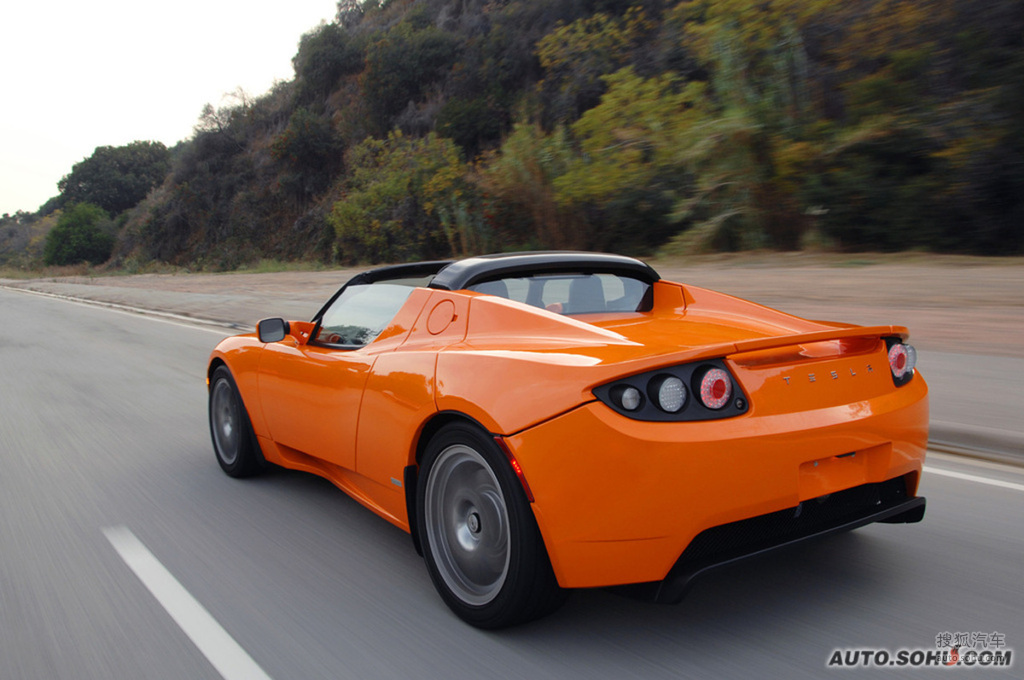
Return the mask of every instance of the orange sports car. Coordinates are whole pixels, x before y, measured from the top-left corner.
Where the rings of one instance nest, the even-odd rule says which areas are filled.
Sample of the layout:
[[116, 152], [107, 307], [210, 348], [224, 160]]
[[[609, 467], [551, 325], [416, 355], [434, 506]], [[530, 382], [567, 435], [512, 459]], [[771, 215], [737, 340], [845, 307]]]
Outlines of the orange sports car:
[[928, 388], [915, 369], [916, 355], [902, 326], [865, 327], [807, 320], [709, 290], [664, 280], [648, 265], [632, 258], [593, 253], [548, 252], [499, 255], [383, 267], [354, 276], [308, 322], [266, 319], [255, 333], [226, 338], [212, 352], [208, 370], [210, 427], [217, 460], [227, 474], [240, 477], [256, 473], [268, 463], [319, 474], [411, 536], [442, 599], [458, 616], [477, 627], [498, 628], [542, 616], [561, 604], [567, 589], [612, 586], [655, 601], [678, 602], [696, 576], [715, 567], [821, 535], [877, 522], [908, 523], [922, 520], [926, 499], [916, 496], [927, 442]]

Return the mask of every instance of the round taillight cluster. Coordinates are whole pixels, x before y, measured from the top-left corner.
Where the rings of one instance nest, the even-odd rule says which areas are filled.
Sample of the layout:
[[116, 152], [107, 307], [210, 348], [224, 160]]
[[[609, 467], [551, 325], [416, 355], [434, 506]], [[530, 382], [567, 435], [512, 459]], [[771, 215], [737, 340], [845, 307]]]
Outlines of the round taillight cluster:
[[696, 363], [671, 366], [624, 378], [594, 389], [594, 395], [621, 414], [637, 420], [672, 422], [710, 420], [736, 416], [746, 413], [749, 407], [740, 387], [722, 360], [714, 359]]
[[643, 403], [643, 399], [639, 390], [635, 387], [630, 386], [623, 389], [619, 392], [618, 397], [619, 403], [625, 410], [634, 411], [638, 409]]
[[917, 359], [917, 353], [915, 348], [909, 344], [899, 343], [895, 343], [890, 348], [888, 354], [889, 365], [893, 375], [897, 379], [909, 378], [913, 373]]
[[662, 410], [668, 413], [677, 413], [686, 405], [687, 397], [687, 390], [682, 380], [674, 375], [660, 375], [651, 380], [649, 387], [649, 394], [654, 404]]
[[730, 401], [732, 394], [732, 383], [727, 372], [718, 368], [711, 368], [705, 372], [700, 382], [700, 390], [699, 394], [701, 402], [709, 409], [717, 410], [723, 408]]

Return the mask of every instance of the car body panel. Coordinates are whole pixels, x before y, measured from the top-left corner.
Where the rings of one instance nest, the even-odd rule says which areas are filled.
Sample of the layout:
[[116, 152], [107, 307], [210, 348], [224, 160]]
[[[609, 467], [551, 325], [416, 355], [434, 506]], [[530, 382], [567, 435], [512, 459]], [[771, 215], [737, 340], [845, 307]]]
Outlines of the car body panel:
[[[315, 343], [316, 322], [289, 322], [289, 334], [280, 342], [264, 344], [252, 333], [223, 340], [211, 354], [210, 373], [223, 362], [233, 374], [264, 457], [272, 463], [321, 475], [402, 530], [410, 531], [408, 474], [437, 424], [456, 418], [471, 422], [503, 441], [533, 493], [532, 509], [558, 581], [564, 588], [644, 583], [664, 579], [692, 539], [709, 528], [794, 507], [854, 486], [904, 477], [908, 495], [915, 495], [927, 444], [928, 387], [920, 375], [897, 387], [889, 368], [886, 338], [908, 338], [903, 326], [862, 327], [804, 319], [717, 292], [655, 279], [649, 311], [564, 315], [486, 293], [435, 287], [416, 287], [376, 339], [358, 348], [327, 346]], [[626, 377], [711, 359], [724, 362], [748, 406], [718, 420], [649, 422], [624, 416], [596, 397], [595, 389]], [[481, 279], [476, 259], [443, 280], [449, 283]], [[356, 279], [368, 286], [387, 275], [370, 272]], [[529, 257], [515, 256], [516, 272], [529, 265]], [[556, 268], [555, 255], [545, 253], [545, 267]], [[576, 258], [600, 269], [605, 261]], [[419, 275], [425, 265], [404, 268]]]
[[405, 504], [403, 470], [407, 466], [415, 463], [416, 449], [422, 427], [437, 413], [434, 397], [435, 388], [432, 376], [436, 357], [432, 352], [394, 352], [379, 357], [365, 391], [360, 416], [361, 423], [358, 434], [356, 471], [363, 477], [382, 482], [387, 491], [379, 500], [407, 531], [408, 527]]
[[375, 358], [361, 351], [341, 352], [328, 348], [306, 344], [293, 346], [288, 342], [266, 344], [261, 358], [258, 386], [260, 403], [270, 437], [279, 444], [301, 451], [314, 451], [326, 461], [347, 469], [354, 469], [356, 457], [356, 432], [363, 392]]
[[693, 537], [707, 528], [790, 507], [846, 487], [912, 474], [909, 492], [914, 494], [927, 442], [927, 401], [924, 380], [915, 385], [897, 399], [878, 399], [787, 414], [748, 415], [734, 420], [726, 431], [718, 420], [698, 423], [647, 423], [612, 414], [602, 403], [591, 403], [508, 439], [535, 496], [534, 510], [560, 584], [570, 588], [661, 580]]

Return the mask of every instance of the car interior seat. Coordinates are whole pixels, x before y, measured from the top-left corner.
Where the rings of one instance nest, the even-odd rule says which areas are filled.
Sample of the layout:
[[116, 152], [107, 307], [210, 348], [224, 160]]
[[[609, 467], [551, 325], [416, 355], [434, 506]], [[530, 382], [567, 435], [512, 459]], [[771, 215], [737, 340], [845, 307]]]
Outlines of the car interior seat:
[[586, 275], [572, 280], [570, 284], [566, 314], [597, 313], [606, 311], [606, 300], [601, 280], [596, 275]]

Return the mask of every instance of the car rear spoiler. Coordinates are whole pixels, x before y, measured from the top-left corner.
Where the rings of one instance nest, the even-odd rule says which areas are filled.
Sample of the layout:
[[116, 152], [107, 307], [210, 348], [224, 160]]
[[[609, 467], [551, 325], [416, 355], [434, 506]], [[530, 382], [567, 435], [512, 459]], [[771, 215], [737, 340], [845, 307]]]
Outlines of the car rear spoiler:
[[886, 325], [888, 326], [855, 326], [803, 333], [768, 337], [713, 345], [701, 349], [692, 355], [693, 360], [726, 356], [812, 343], [857, 338], [899, 337], [905, 339], [909, 336], [908, 328], [901, 326]]

